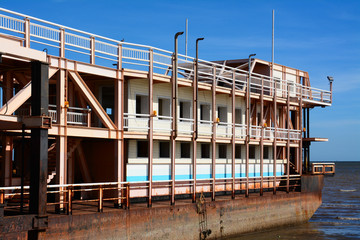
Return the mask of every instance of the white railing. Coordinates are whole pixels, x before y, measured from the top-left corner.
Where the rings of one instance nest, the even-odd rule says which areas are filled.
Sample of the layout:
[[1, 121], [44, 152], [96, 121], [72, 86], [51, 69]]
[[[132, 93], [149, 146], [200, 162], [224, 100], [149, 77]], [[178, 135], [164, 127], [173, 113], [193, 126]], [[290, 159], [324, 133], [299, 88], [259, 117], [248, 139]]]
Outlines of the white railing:
[[264, 128], [263, 132], [264, 131], [263, 135], [264, 133], [264, 139], [266, 139], [270, 140], [274, 139], [274, 128], [270, 127], [268, 128]]
[[253, 138], [261, 138], [261, 128], [263, 127], [259, 126], [251, 125], [250, 132], [250, 137]]
[[233, 127], [232, 123], [222, 122], [218, 122], [220, 123], [216, 124], [216, 136], [219, 137], [232, 137], [232, 131]]
[[[85, 108], [72, 107], [68, 107], [67, 110], [67, 124], [75, 125], [86, 126], [90, 127], [90, 120], [91, 109]], [[52, 117], [52, 121], [53, 123], [57, 123], [58, 119], [57, 112], [56, 108], [58, 107], [55, 105], [49, 105], [49, 109], [48, 112], [50, 117]]]
[[212, 121], [204, 120], [199, 120], [198, 123], [198, 134], [200, 135], [204, 135], [211, 136], [213, 134], [212, 127], [213, 123]]
[[194, 119], [180, 118], [179, 117], [178, 126], [178, 133], [182, 134], [189, 135], [193, 134], [194, 130], [193, 132]]
[[161, 132], [170, 133], [172, 130], [172, 117], [166, 116], [158, 116], [153, 118], [153, 128], [154, 132]]
[[247, 135], [247, 126], [244, 124], [235, 124], [235, 138], [245, 138]]
[[124, 129], [128, 131], [136, 131], [134, 132], [143, 131], [148, 131], [149, 129], [149, 119], [150, 115], [148, 114], [138, 114], [124, 113]]
[[219, 122], [216, 127], [216, 136], [219, 137], [232, 137], [232, 133], [233, 125], [232, 123]]
[[[75, 60], [112, 68], [116, 67], [129, 68], [137, 70], [148, 70], [152, 65], [154, 73], [169, 75], [172, 70], [172, 52], [149, 46], [124, 42], [119, 41], [53, 23], [29, 16], [0, 8], [0, 32], [9, 35], [22, 39], [26, 46], [42, 51], [46, 47], [50, 55], [60, 56], [60, 53], [65, 53], [65, 57]], [[289, 84], [290, 93], [291, 97], [300, 97], [309, 102], [331, 104], [331, 92], [296, 84], [294, 82], [281, 79], [276, 79], [274, 85], [274, 78], [259, 74], [253, 73], [252, 76], [250, 90], [254, 93], [259, 93], [263, 90], [265, 95], [273, 96], [276, 88], [277, 97], [287, 97]], [[248, 72], [243, 70], [204, 60], [199, 60], [199, 81], [211, 83], [215, 79], [218, 86], [232, 88], [233, 81], [235, 80], [235, 89], [245, 91], [246, 83], [248, 79]], [[192, 80], [194, 75], [194, 58], [178, 54], [178, 76]], [[28, 31], [26, 26], [30, 26]]]

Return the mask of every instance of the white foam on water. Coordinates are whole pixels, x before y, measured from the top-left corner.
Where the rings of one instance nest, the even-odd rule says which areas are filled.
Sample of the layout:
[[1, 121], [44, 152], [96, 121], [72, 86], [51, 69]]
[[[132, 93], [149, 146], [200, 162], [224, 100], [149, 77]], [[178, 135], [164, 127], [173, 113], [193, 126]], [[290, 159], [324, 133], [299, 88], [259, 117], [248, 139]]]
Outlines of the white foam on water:
[[340, 189], [341, 192], [354, 192], [357, 190], [355, 189]]

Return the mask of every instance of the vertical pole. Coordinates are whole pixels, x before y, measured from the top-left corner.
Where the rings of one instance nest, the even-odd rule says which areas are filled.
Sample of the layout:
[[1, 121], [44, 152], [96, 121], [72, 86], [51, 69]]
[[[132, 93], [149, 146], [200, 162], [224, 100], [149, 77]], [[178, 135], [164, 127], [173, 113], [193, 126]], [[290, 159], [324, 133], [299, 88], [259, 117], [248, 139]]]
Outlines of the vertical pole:
[[90, 39], [90, 64], [95, 64], [95, 39], [96, 38], [92, 37]]
[[30, 48], [30, 20], [27, 18], [25, 18], [24, 27], [24, 39], [25, 39], [24, 43], [24, 47], [29, 48]]
[[[310, 108], [305, 109], [307, 110], [307, 115], [306, 113], [307, 120], [306, 118], [307, 124], [306, 122], [307, 128], [306, 127], [307, 134], [307, 138], [310, 138], [310, 121], [309, 123], [310, 115], [309, 117], [310, 113]], [[308, 141], [307, 148], [307, 172], [309, 171], [310, 163], [310, 141]]]
[[[31, 130], [31, 161], [32, 165], [31, 169], [30, 190], [30, 213], [37, 215], [37, 220], [39, 221], [43, 220], [42, 224], [39, 223], [38, 231], [43, 226], [47, 224], [46, 217], [47, 193], [48, 150], [48, 130], [41, 128], [35, 128]], [[31, 65], [32, 91], [31, 103], [32, 111], [32, 116], [48, 115], [48, 65], [35, 60]]]
[[193, 137], [192, 141], [193, 147], [192, 151], [193, 175], [193, 196], [192, 201], [195, 202], [196, 200], [196, 174], [197, 148], [197, 121], [198, 123], [197, 116], [197, 112], [198, 110], [197, 105], [198, 99], [197, 101], [198, 86], [197, 81], [198, 83], [198, 66], [197, 61], [198, 59], [196, 57], [195, 62], [195, 77], [193, 83], [193, 117], [194, 121], [193, 124]]
[[185, 32], [177, 32], [174, 37], [174, 53], [173, 57], [172, 86], [172, 121], [171, 144], [171, 202], [170, 200], [171, 205], [175, 205], [175, 169], [176, 149], [177, 126], [178, 116], [177, 112], [178, 92], [178, 85], [177, 81], [178, 77], [178, 36], [182, 35]]
[[115, 141], [115, 160], [114, 164], [115, 176], [115, 181], [119, 184], [117, 185], [116, 198], [117, 198], [114, 203], [115, 208], [119, 208], [123, 201], [120, 199], [124, 197], [121, 193], [123, 192], [121, 182], [123, 182], [123, 166], [124, 162], [123, 147], [123, 140], [124, 142], [123, 135], [123, 113], [122, 109], [123, 101], [123, 74], [120, 69], [118, 63], [117, 68], [117, 79], [115, 79], [114, 89], [115, 89], [114, 95], [115, 95], [115, 124], [117, 128], [117, 138]]
[[25, 151], [25, 126], [26, 125], [22, 124], [22, 141], [21, 158], [21, 197], [20, 208], [20, 212], [23, 213], [24, 201], [24, 181], [25, 175], [24, 177], [25, 171]]
[[275, 14], [275, 10], [273, 10], [272, 13], [272, 66], [271, 77], [274, 77], [273, 73], [274, 67], [273, 69], [274, 63], [274, 28]]
[[[273, 112], [274, 120], [274, 134], [273, 151], [273, 194], [276, 194], [276, 170], [277, 152], [277, 85], [275, 80], [273, 77], [274, 89], [274, 114]], [[272, 67], [274, 67], [273, 65]]]
[[122, 44], [118, 44], [118, 62], [117, 66], [118, 70], [121, 70], [122, 68]]
[[60, 43], [59, 54], [60, 58], [65, 58], [65, 31], [62, 27], [60, 30], [60, 34], [59, 32], [60, 36], [59, 37]]
[[149, 49], [149, 74], [148, 78], [149, 82], [148, 90], [149, 89], [149, 111], [150, 115], [149, 120], [148, 144], [148, 178], [149, 182], [148, 197], [148, 206], [151, 207], [152, 205], [152, 182], [153, 162], [153, 49]]
[[231, 141], [232, 145], [232, 197], [234, 200], [235, 196], [235, 107], [236, 103], [235, 92], [235, 83], [236, 85], [235, 79], [236, 75], [234, 70], [232, 73], [233, 74], [232, 89], [232, 143]]
[[302, 120], [303, 116], [302, 113], [303, 109], [302, 104], [302, 88], [301, 88], [299, 108], [299, 123], [300, 127], [299, 127], [301, 132], [300, 133], [299, 150], [299, 174], [302, 175], [303, 159], [302, 151], [303, 151], [302, 145], [303, 135], [302, 133], [303, 129]]
[[188, 50], [187, 52], [188, 48], [188, 19], [186, 19], [185, 34], [185, 56], [187, 56]]
[[260, 196], [264, 195], [263, 194], [263, 173], [264, 147], [264, 141], [263, 143], [264, 137], [264, 121], [263, 123], [264, 115], [264, 111], [263, 113], [264, 105], [264, 99], [263, 101], [264, 93], [264, 81], [262, 77], [261, 79], [261, 92], [260, 101], [261, 99], [260, 108], [260, 123], [261, 129], [260, 148], [260, 179], [261, 177], [260, 184]]
[[287, 82], [287, 115], [286, 113], [287, 119], [287, 171], [287, 177], [286, 192], [289, 193], [290, 175], [290, 166], [291, 162], [290, 157], [290, 85], [288, 81]]
[[[66, 125], [66, 115], [65, 100], [67, 95], [66, 82], [66, 77], [65, 70], [60, 69], [57, 78], [56, 90], [57, 92], [56, 103], [57, 101], [57, 124], [59, 124], [59, 133], [56, 137], [56, 183], [62, 185], [67, 183], [67, 164], [68, 166], [67, 157], [67, 146]], [[64, 210], [65, 204], [64, 206], [65, 197], [63, 193], [64, 188], [59, 188], [60, 192], [58, 196], [57, 195], [57, 200], [60, 204], [56, 207], [58, 212], [62, 212]]]
[[213, 70], [212, 89], [212, 137], [211, 141], [212, 145], [212, 180], [212, 201], [216, 200], [215, 199], [216, 178], [216, 83], [217, 85], [216, 78], [216, 66], [213, 66]]

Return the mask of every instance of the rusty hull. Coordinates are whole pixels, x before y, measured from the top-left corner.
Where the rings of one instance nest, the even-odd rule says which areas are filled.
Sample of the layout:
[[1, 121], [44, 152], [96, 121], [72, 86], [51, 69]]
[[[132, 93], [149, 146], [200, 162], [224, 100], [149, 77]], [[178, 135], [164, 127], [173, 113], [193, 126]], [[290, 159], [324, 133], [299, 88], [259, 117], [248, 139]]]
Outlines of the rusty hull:
[[[40, 239], [171, 239], [200, 239], [200, 229], [205, 229], [200, 224], [199, 204], [188, 202], [176, 201], [175, 206], [170, 206], [169, 202], [158, 202], [151, 209], [134, 203], [129, 210], [116, 209], [112, 211], [101, 213], [91, 213], [71, 215], [49, 215], [48, 228], [40, 234]], [[231, 200], [231, 196], [216, 196], [216, 202], [207, 197], [205, 202], [206, 212], [206, 230], [212, 230], [207, 239], [216, 239], [248, 232], [258, 231], [274, 227], [299, 224], [308, 221], [321, 204], [321, 191], [323, 183], [323, 175], [316, 176], [302, 176], [303, 192], [295, 192], [287, 193], [278, 191], [276, 195], [271, 192], [265, 192], [263, 196], [253, 192], [247, 199], [242, 195], [237, 195], [235, 200]], [[3, 239], [13, 238], [26, 239], [31, 228], [32, 216], [5, 217], [0, 225]]]

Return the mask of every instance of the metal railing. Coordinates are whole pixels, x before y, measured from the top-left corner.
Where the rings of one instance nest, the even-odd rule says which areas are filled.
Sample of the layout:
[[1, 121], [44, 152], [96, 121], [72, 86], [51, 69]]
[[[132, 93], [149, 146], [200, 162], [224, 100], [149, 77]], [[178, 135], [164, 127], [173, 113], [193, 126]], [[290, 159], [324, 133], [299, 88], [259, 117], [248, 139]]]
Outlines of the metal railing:
[[[300, 175], [284, 175], [280, 176], [270, 176], [226, 178], [213, 178], [196, 180], [196, 192], [194, 192], [194, 179], [182, 180], [176, 180], [172, 186], [172, 180], [154, 181], [151, 182], [152, 189], [157, 189], [157, 191], [149, 191], [150, 181], [134, 182], [111, 182], [52, 185], [47, 185], [47, 211], [53, 212], [52, 207], [56, 209], [66, 209], [66, 214], [73, 214], [75, 210], [83, 211], [86, 205], [91, 208], [96, 207], [98, 212], [103, 212], [104, 208], [106, 202], [115, 203], [115, 206], [121, 206], [127, 210], [130, 206], [130, 199], [142, 197], [146, 198], [155, 196], [160, 196], [171, 195], [170, 189], [174, 186], [175, 190], [173, 191], [175, 195], [189, 194], [190, 192], [194, 197], [196, 193], [207, 192], [212, 192], [215, 200], [215, 193], [220, 192], [231, 191], [235, 194], [246, 194], [245, 190], [248, 189], [256, 194], [259, 189], [264, 190], [269, 189], [282, 190], [297, 189], [300, 185]], [[20, 209], [25, 210], [29, 207], [29, 186], [23, 186], [23, 199], [22, 204], [18, 202], [12, 202], [12, 198], [21, 196], [21, 186], [12, 186], [10, 187], [0, 187], [0, 205], [7, 210], [15, 211]], [[76, 208], [75, 204], [80, 204], [81, 208]], [[290, 181], [286, 181], [289, 177]], [[160, 190], [164, 190], [162, 194]]]
[[189, 135], [193, 134], [194, 130], [193, 132], [194, 119], [183, 118], [179, 118], [178, 125], [178, 132], [182, 134]]
[[[66, 108], [67, 114], [67, 124], [83, 126], [87, 126], [90, 127], [91, 123], [91, 109], [85, 108], [71, 107]], [[53, 123], [57, 123], [58, 122], [57, 111], [57, 106], [55, 105], [49, 105], [49, 109], [48, 112], [50, 117], [52, 117], [52, 121]]]
[[[0, 33], [6, 34], [18, 38], [23, 41], [24, 46], [33, 48], [41, 51], [46, 47], [50, 55], [61, 57], [66, 57], [78, 61], [109, 67], [128, 68], [147, 71], [152, 65], [154, 73], [169, 75], [172, 70], [172, 58], [173, 52], [145, 45], [123, 42], [104, 37], [46, 21], [36, 18], [4, 9], [0, 7]], [[290, 94], [293, 97], [303, 97], [304, 100], [311, 101], [315, 103], [322, 103], [331, 104], [332, 92], [309, 87], [295, 83], [289, 80], [273, 78], [264, 75], [253, 73], [251, 81], [250, 92], [259, 93], [263, 90], [265, 95], [275, 96], [274, 95], [276, 89], [278, 97], [286, 97], [289, 84]], [[248, 79], [248, 72], [243, 70], [204, 60], [199, 60], [199, 81], [211, 83], [215, 77], [218, 86], [231, 88], [235, 77], [235, 89], [245, 91], [246, 82]], [[178, 54], [178, 72], [179, 76], [193, 81], [194, 73], [194, 57]]]
[[335, 163], [312, 163], [312, 174], [317, 174], [334, 175], [335, 173]]
[[124, 129], [128, 131], [148, 131], [149, 129], [149, 121], [150, 115], [148, 114], [138, 114], [124, 113]]

